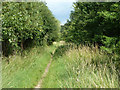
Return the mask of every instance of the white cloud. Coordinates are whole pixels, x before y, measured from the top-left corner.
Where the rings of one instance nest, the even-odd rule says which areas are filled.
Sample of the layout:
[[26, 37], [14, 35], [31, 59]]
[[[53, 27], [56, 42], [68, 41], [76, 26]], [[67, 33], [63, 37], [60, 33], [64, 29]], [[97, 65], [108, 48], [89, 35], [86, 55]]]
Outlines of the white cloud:
[[62, 24], [59, 25], [63, 25], [68, 21], [66, 20], [60, 23]]
[[48, 8], [52, 11], [53, 15], [60, 21], [62, 25], [66, 23], [67, 19], [69, 19], [69, 17], [71, 10], [73, 10], [72, 4], [74, 4], [72, 3], [77, 1], [75, 0], [44, 0], [47, 4]]

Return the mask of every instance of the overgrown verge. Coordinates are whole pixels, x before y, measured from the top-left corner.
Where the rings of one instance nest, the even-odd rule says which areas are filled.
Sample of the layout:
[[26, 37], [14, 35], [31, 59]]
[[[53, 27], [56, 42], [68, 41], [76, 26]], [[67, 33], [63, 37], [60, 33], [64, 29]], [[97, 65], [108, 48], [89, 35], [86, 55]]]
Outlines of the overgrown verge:
[[48, 75], [43, 82], [43, 88], [60, 88], [58, 87], [65, 88], [102, 88], [116, 88], [120, 87], [119, 82], [119, 73], [117, 63], [118, 65], [119, 56], [115, 54], [111, 55], [108, 54], [100, 50], [96, 47], [91, 47], [91, 48], [87, 46], [81, 46], [77, 47], [75, 46], [71, 48], [70, 49], [65, 51], [64, 55], [60, 56], [62, 57], [55, 58], [55, 60], [53, 61], [49, 72]]
[[[4, 58], [2, 61], [2, 88], [35, 88], [33, 87], [37, 85], [37, 84], [41, 78], [42, 74], [43, 74], [46, 67], [51, 57], [50, 52], [52, 52], [53, 51], [55, 47], [51, 46], [52, 47], [44, 47], [46, 48], [41, 47], [37, 47], [33, 48], [29, 51], [28, 49], [28, 51], [24, 51], [24, 55], [23, 56], [19, 55], [12, 56], [8, 58]], [[9, 63], [8, 65], [8, 61], [9, 59]]]

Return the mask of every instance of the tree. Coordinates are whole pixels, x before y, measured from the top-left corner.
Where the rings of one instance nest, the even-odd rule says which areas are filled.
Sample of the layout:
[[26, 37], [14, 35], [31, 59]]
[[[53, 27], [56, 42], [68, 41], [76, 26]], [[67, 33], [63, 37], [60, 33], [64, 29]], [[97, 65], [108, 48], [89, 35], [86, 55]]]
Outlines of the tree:
[[[3, 5], [2, 12], [2, 23], [3, 31], [2, 29], [3, 42], [2, 40], [3, 46], [3, 54], [5, 54], [7, 56], [15, 51], [23, 50], [24, 49], [31, 46], [36, 45], [43, 45], [44, 39], [46, 38], [47, 43], [55, 41], [52, 39], [55, 38], [59, 35], [56, 34], [59, 32], [59, 24], [57, 19], [53, 16], [51, 11], [47, 7], [45, 2], [3, 2], [2, 5]], [[50, 35], [53, 34], [55, 35]]]
[[[71, 11], [70, 20], [65, 24], [63, 28], [64, 28], [63, 32], [63, 36], [66, 41], [70, 41], [77, 44], [93, 43], [97, 43], [100, 47], [101, 45], [107, 48], [113, 48], [110, 46], [116, 46], [120, 39], [120, 16], [120, 3], [118, 2], [108, 2], [104, 3], [96, 2], [76, 2], [73, 4], [74, 10], [75, 11]], [[106, 41], [104, 36], [109, 37], [114, 39], [108, 41], [110, 41], [111, 42], [107, 42], [110, 44], [114, 40], [115, 43], [112, 43], [115, 45], [106, 46], [106, 43], [103, 43]]]

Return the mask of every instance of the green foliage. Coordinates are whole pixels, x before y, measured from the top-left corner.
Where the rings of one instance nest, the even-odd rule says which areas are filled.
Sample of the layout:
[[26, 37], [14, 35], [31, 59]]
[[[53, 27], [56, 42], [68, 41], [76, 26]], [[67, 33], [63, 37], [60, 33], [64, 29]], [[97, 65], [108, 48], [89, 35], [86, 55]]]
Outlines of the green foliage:
[[70, 48], [70, 45], [60, 45], [62, 46], [58, 46], [55, 51], [53, 57], [54, 58], [60, 57], [64, 55], [66, 51]]
[[116, 47], [115, 51], [119, 53], [120, 53], [120, 39], [119, 41], [116, 45]]
[[[44, 2], [18, 2], [20, 3], [14, 2], [3, 2], [2, 5], [3, 5], [2, 12], [2, 21], [3, 19], [2, 25], [3, 29], [2, 31], [3, 37], [3, 53], [8, 54], [9, 51], [10, 53], [19, 49], [23, 49], [28, 46], [28, 45], [32, 43], [34, 45], [43, 45], [43, 42], [46, 41], [46, 43], [50, 43], [56, 40], [58, 36], [59, 28], [59, 24], [58, 20], [55, 19], [51, 12], [48, 8]], [[7, 47], [9, 46], [11, 47], [8, 47], [12, 50], [8, 50]], [[5, 48], [4, 46], [6, 46]], [[27, 42], [28, 41], [30, 42]]]
[[[72, 42], [78, 44], [84, 43], [82, 44], [91, 43], [96, 43], [100, 46], [104, 46], [104, 50], [106, 48], [114, 48], [109, 51], [114, 51], [116, 47], [116, 45], [120, 40], [119, 38], [120, 34], [120, 8], [120, 3], [116, 2], [109, 2], [105, 3], [95, 2], [89, 3], [91, 2], [76, 2], [73, 4], [74, 10], [75, 11], [71, 11], [70, 20], [68, 20], [66, 24], [63, 26], [62, 27], [62, 31], [61, 29], [63, 39], [68, 42]], [[106, 39], [104, 38], [107, 37]]]
[[116, 44], [115, 44], [117, 40], [117, 38], [113, 37], [102, 36], [103, 40], [102, 38], [102, 43], [105, 45], [100, 48], [110, 53], [114, 53], [112, 52], [116, 50]]

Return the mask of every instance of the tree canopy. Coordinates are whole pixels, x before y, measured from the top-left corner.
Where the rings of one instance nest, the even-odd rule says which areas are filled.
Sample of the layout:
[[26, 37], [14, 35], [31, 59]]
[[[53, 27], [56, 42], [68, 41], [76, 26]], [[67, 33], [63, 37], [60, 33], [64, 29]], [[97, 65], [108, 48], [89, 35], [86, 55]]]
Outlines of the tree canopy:
[[24, 49], [24, 48], [29, 46], [33, 43], [35, 45], [42, 45], [45, 43], [49, 45], [58, 38], [58, 33], [60, 25], [58, 20], [54, 17], [51, 11], [47, 7], [45, 2], [3, 2], [2, 5], [2, 28], [3, 46], [3, 53], [7, 53], [8, 54], [7, 52], [12, 53], [13, 51], [17, 51], [19, 49]]
[[72, 42], [78, 44], [92, 43], [96, 43], [100, 46], [104, 46], [105, 47], [100, 47], [108, 50], [107, 48], [112, 48], [111, 51], [111, 52], [115, 50], [112, 49], [118, 50], [118, 47], [120, 51], [120, 44], [120, 3], [118, 2], [83, 2], [76, 2], [73, 4], [74, 10], [75, 11], [71, 11], [70, 20], [68, 20], [66, 24], [63, 26], [62, 27], [62, 33], [64, 40], [68, 42]]

